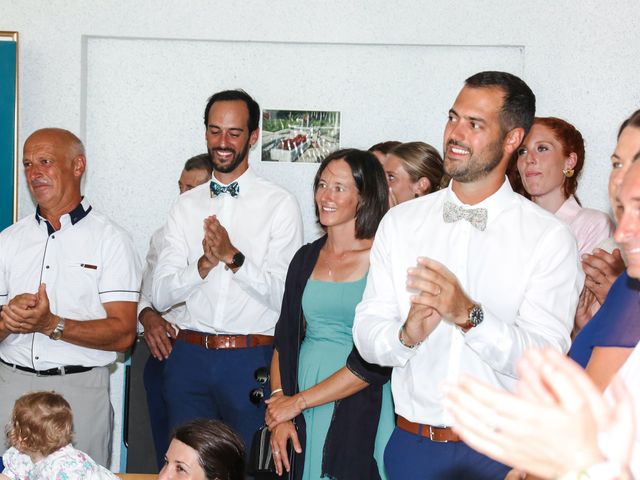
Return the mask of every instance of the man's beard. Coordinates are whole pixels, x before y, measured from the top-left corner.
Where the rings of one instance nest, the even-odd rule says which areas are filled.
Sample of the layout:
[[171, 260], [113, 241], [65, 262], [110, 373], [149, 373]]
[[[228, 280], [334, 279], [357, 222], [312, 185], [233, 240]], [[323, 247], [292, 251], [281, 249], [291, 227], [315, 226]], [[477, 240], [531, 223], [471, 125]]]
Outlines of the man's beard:
[[[463, 183], [470, 183], [484, 177], [495, 169], [501, 163], [503, 156], [503, 152], [502, 147], [503, 139], [499, 139], [495, 142], [487, 147], [480, 155], [475, 155], [469, 146], [451, 139], [444, 148], [445, 154], [444, 167], [445, 173], [458, 182]], [[463, 165], [458, 164], [458, 162], [447, 161], [446, 153], [448, 145], [458, 145], [471, 151], [470, 157], [467, 163]]]
[[[245, 145], [241, 152], [237, 155], [236, 151], [231, 148], [209, 148], [209, 156], [214, 170], [221, 173], [229, 173], [234, 171], [242, 162], [247, 155], [250, 145], [249, 141], [248, 139]], [[217, 162], [214, 153], [218, 151], [223, 152], [231, 152], [235, 155], [231, 163], [224, 165]]]

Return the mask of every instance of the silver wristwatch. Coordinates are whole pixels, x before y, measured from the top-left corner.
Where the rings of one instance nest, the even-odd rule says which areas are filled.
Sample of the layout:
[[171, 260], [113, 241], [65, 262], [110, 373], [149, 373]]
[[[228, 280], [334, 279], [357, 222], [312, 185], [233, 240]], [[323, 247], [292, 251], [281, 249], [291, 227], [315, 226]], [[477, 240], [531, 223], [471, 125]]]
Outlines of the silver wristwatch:
[[57, 325], [50, 335], [49, 338], [53, 340], [60, 340], [62, 336], [65, 326], [65, 318], [61, 317], [59, 317], [59, 321], [58, 321]]
[[474, 304], [468, 308], [468, 317], [467, 322], [458, 326], [465, 332], [472, 328], [476, 327], [481, 324], [484, 319], [484, 312], [480, 304]]

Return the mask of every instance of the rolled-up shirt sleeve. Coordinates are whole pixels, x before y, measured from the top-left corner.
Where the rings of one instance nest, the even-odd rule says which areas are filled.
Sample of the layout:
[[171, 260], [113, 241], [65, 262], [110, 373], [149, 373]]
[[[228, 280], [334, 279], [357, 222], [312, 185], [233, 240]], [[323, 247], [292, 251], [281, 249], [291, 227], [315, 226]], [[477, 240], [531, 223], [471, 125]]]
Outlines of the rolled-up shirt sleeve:
[[483, 306], [484, 320], [479, 326], [468, 331], [464, 336], [466, 345], [473, 350], [495, 371], [517, 378], [515, 367], [517, 361], [525, 350], [532, 347], [550, 347], [566, 353], [570, 346], [570, 334], [579, 296], [584, 280], [584, 276], [576, 260], [578, 257], [576, 243], [569, 230], [563, 226], [558, 226], [540, 239], [530, 263], [531, 271], [522, 274], [530, 273], [523, 297], [515, 319], [501, 318], [489, 307]]
[[206, 281], [199, 276], [197, 260], [189, 261], [188, 242], [180, 220], [180, 204], [175, 204], [171, 210], [165, 228], [165, 245], [159, 255], [158, 262], [152, 278], [152, 302], [158, 311], [164, 311], [176, 304], [184, 301], [198, 288]]
[[419, 350], [409, 348], [402, 345], [399, 340], [399, 331], [404, 322], [398, 308], [398, 302], [390, 258], [391, 240], [388, 235], [394, 231], [393, 218], [388, 215], [382, 220], [373, 244], [370, 257], [370, 267], [363, 299], [357, 307], [354, 321], [353, 334], [354, 342], [363, 359], [369, 362], [384, 366], [403, 366]]
[[138, 306], [138, 315], [146, 308], [153, 308], [152, 301], [152, 296], [153, 274], [157, 263], [158, 251], [157, 251], [152, 237], [146, 258], [142, 278], [140, 300]]
[[278, 206], [274, 220], [271, 224], [271, 230], [268, 241], [268, 248], [265, 261], [263, 266], [259, 266], [251, 259], [250, 255], [246, 255], [244, 265], [231, 277], [247, 294], [259, 302], [276, 312], [280, 311], [284, 290], [284, 285], [288, 267], [291, 260], [302, 243], [303, 238], [301, 215], [297, 202], [291, 197], [286, 197]]
[[0, 307], [8, 303], [9, 286], [8, 282], [7, 263], [6, 259], [7, 249], [6, 245], [4, 243], [4, 236], [0, 234]]

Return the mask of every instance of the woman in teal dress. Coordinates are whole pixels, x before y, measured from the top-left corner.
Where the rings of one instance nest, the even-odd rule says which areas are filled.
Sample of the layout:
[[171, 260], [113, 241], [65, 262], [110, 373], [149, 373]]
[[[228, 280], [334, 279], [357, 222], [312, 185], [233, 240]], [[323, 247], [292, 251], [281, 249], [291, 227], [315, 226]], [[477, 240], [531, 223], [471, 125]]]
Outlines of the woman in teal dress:
[[300, 248], [289, 266], [281, 315], [276, 327], [274, 356], [271, 367], [272, 396], [267, 402], [266, 422], [272, 432], [272, 446], [277, 471], [289, 470], [286, 448], [287, 440], [291, 440], [299, 453], [294, 457], [294, 479], [314, 480], [322, 478], [347, 479], [386, 479], [383, 462], [384, 447], [394, 427], [394, 415], [389, 384], [390, 370], [365, 363], [354, 348], [351, 331], [356, 307], [362, 298], [369, 266], [369, 253], [376, 229], [388, 206], [387, 186], [383, 170], [372, 154], [352, 149], [334, 152], [323, 161], [315, 178], [314, 187], [317, 216], [326, 233], [321, 239]]

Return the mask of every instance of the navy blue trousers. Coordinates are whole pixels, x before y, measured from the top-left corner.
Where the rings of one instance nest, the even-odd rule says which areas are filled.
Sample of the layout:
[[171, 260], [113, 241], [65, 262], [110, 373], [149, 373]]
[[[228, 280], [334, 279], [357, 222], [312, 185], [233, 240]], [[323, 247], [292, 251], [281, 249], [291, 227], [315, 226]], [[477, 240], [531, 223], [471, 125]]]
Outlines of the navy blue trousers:
[[155, 450], [158, 469], [163, 468], [165, 454], [168, 449], [170, 432], [169, 427], [167, 406], [162, 391], [164, 368], [164, 361], [159, 361], [150, 354], [144, 368], [143, 379], [146, 395], [152, 434]]
[[269, 382], [263, 385], [258, 383], [253, 373], [260, 367], [269, 367], [273, 353], [273, 346], [263, 346], [251, 348], [210, 350], [178, 340], [176, 341], [171, 354], [164, 362], [163, 379], [163, 396], [167, 405], [169, 430], [172, 430], [184, 423], [197, 418], [211, 418], [221, 420], [236, 430], [243, 440], [248, 451], [253, 435], [264, 422], [265, 408], [264, 401], [257, 406], [250, 401], [250, 392], [255, 388], [263, 387], [265, 399], [270, 395]]
[[384, 461], [389, 480], [503, 480], [510, 468], [487, 457], [477, 452], [462, 442], [437, 443], [421, 436], [412, 434], [396, 427], [386, 447]]

